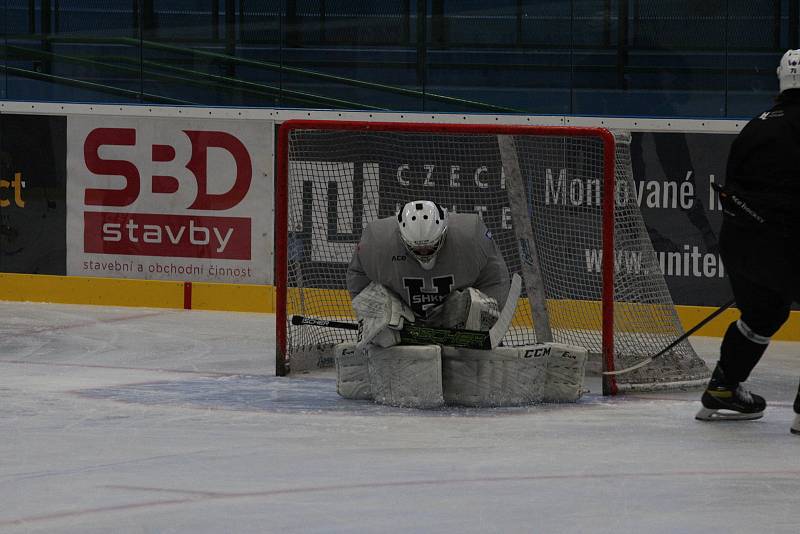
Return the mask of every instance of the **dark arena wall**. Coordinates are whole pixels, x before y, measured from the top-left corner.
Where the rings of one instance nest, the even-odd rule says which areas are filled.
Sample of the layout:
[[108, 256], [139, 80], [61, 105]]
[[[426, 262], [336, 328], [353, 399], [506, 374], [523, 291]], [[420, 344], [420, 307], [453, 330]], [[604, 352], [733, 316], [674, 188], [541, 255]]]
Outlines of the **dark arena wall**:
[[[721, 212], [710, 184], [724, 182], [727, 150], [744, 121], [770, 107], [778, 88], [774, 70], [785, 49], [800, 47], [800, 6], [798, 1], [704, 2], [499, 0], [495, 2], [429, 0], [365, 2], [208, 2], [199, 0], [68, 2], [45, 1], [2, 5], [6, 46], [0, 88], [0, 272], [16, 275], [154, 280], [250, 287], [271, 288], [270, 208], [269, 187], [256, 191], [224, 218], [190, 219], [183, 176], [163, 170], [174, 150], [179, 157], [185, 140], [166, 131], [194, 128], [178, 117], [208, 118], [201, 128], [215, 128], [218, 120], [256, 119], [262, 123], [243, 136], [243, 147], [266, 168], [272, 164], [273, 138], [258, 136], [289, 118], [593, 125], [632, 131], [631, 160], [636, 186], [625, 194], [640, 206], [661, 268], [676, 302], [681, 306], [715, 307], [728, 300], [727, 279], [716, 248]], [[113, 221], [82, 214], [71, 220], [69, 209], [85, 190], [70, 189], [78, 180], [115, 173], [74, 166], [80, 146], [69, 146], [70, 124], [101, 122], [116, 116], [138, 117], [117, 127], [136, 129], [136, 150], [151, 151], [147, 162], [135, 162], [142, 187], [155, 201], [118, 214]], [[568, 206], [592, 201], [592, 186], [555, 173], [550, 183], [549, 200]], [[643, 259], [628, 250], [615, 252], [616, 269], [637, 271]], [[460, 169], [459, 181], [493, 180], [492, 170]], [[480, 213], [502, 230], [503, 214], [485, 212], [477, 205], [456, 208]], [[583, 269], [597, 270], [601, 251], [587, 250]], [[98, 231], [75, 235], [75, 229], [96, 219]], [[130, 259], [124, 251], [142, 251], [149, 246], [148, 260]], [[431, 179], [450, 181], [449, 171], [434, 169]], [[230, 146], [209, 148], [235, 155], [241, 153]], [[209, 307], [237, 307], [210, 299]], [[124, 145], [110, 143], [105, 150], [124, 151]], [[97, 242], [117, 235], [123, 243]], [[106, 177], [106, 189], [121, 185]]]

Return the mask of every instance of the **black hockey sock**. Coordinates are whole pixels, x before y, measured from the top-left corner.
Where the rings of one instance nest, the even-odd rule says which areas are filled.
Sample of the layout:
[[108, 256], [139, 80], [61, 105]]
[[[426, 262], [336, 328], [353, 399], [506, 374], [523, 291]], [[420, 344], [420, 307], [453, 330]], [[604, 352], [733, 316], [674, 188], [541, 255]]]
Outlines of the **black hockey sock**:
[[721, 353], [719, 363], [726, 377], [732, 382], [745, 382], [767, 348], [768, 344], [763, 342], [765, 338], [749, 331], [751, 339], [742, 334], [741, 328], [749, 330], [745, 324], [737, 325], [738, 321], [730, 324], [725, 334], [721, 347]]
[[795, 399], [793, 406], [794, 411], [796, 414], [800, 414], [800, 385], [798, 388], [798, 392]]

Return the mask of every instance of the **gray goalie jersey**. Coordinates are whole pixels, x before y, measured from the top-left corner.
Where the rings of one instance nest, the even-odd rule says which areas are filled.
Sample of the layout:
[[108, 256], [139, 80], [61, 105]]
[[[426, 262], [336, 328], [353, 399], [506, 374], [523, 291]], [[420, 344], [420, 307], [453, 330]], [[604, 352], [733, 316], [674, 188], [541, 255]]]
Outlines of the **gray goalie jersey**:
[[495, 299], [501, 308], [505, 302], [509, 289], [509, 273], [504, 260], [485, 225], [476, 214], [453, 214], [449, 216], [447, 235], [431, 270], [425, 270], [408, 252], [401, 239], [396, 216], [372, 221], [364, 231], [347, 270], [347, 288], [353, 298], [372, 281], [379, 283], [392, 290], [404, 300], [418, 317], [425, 318], [448, 297], [452, 291], [473, 287]]

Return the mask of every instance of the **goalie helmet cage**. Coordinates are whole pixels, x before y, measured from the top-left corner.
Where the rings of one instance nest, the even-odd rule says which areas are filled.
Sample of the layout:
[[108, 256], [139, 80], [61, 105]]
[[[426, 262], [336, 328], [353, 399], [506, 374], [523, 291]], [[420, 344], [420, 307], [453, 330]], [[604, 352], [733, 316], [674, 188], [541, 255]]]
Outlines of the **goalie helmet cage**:
[[[600, 128], [557, 126], [521, 126], [296, 120], [282, 123], [278, 138], [275, 225], [276, 297], [276, 375], [333, 365], [332, 348], [336, 343], [355, 340], [356, 332], [314, 325], [291, 325], [292, 314], [347, 322], [355, 319], [345, 281], [347, 266], [364, 227], [373, 219], [392, 216], [407, 202], [419, 199], [433, 200], [455, 212], [480, 213], [512, 272], [522, 274], [526, 288], [503, 344], [515, 347], [548, 340], [587, 348], [604, 372], [627, 367], [657, 353], [684, 333], [636, 201], [629, 151], [629, 136]], [[711, 372], [685, 340], [650, 365], [625, 375], [603, 375], [603, 394], [614, 394], [622, 390], [649, 390], [702, 385]]]

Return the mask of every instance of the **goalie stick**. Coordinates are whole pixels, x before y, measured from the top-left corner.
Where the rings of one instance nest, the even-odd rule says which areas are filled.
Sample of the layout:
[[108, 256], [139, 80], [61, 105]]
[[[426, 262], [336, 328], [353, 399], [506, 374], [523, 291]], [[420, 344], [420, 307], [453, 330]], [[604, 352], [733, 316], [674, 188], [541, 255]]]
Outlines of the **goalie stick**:
[[724, 304], [708, 316], [656, 354], [632, 366], [622, 369], [603, 372], [604, 375], [618, 375], [627, 373], [643, 367], [652, 362], [686, 339], [706, 324], [715, 318], [735, 303], [735, 300], [731, 300]]
[[[507, 299], [495, 324], [487, 331], [482, 331], [425, 326], [407, 322], [400, 331], [401, 341], [408, 344], [433, 344], [467, 348], [488, 350], [496, 348], [510, 327], [521, 291], [522, 278], [516, 272], [512, 278]], [[293, 315], [291, 321], [292, 325], [302, 325], [354, 330], [359, 328], [357, 323], [322, 319], [298, 315]]]

